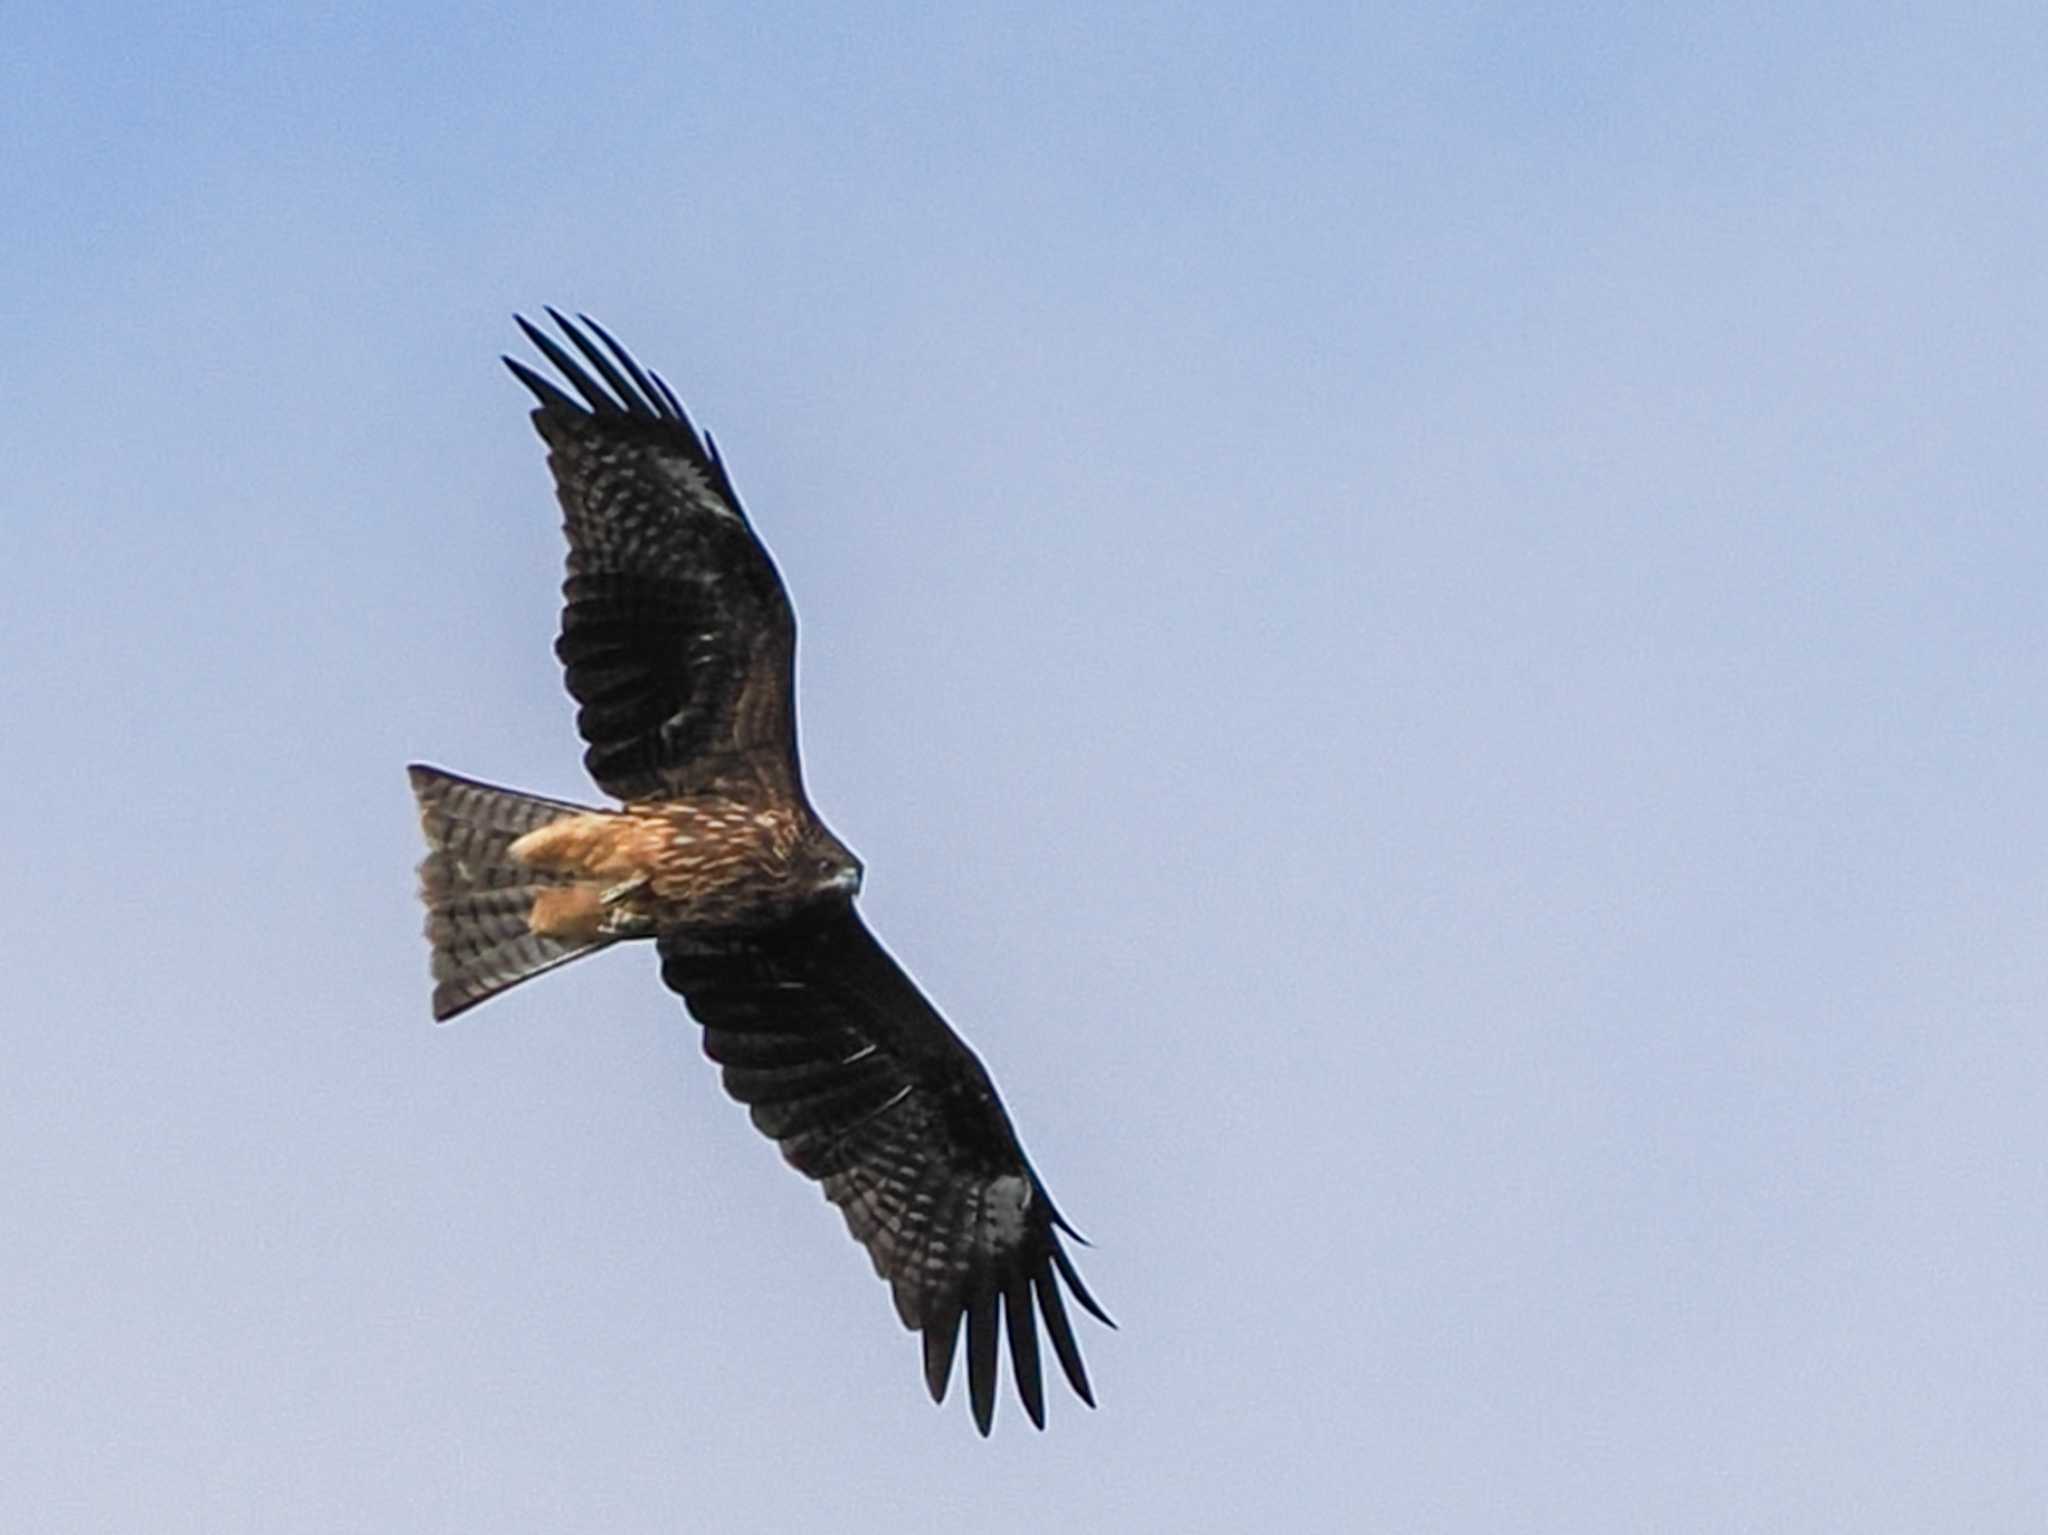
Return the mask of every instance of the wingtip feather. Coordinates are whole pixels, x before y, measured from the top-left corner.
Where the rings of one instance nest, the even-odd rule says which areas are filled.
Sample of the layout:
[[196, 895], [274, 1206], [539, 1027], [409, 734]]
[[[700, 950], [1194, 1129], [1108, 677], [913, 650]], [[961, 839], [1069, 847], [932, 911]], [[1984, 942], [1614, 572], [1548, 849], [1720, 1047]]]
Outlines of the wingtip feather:
[[586, 314], [579, 314], [578, 319], [597, 336], [646, 397], [657, 416], [663, 415], [686, 426], [688, 422], [674, 396], [659, 378], [642, 369], [632, 356], [605, 327]]
[[1024, 1275], [1016, 1274], [1005, 1286], [1003, 1301], [1011, 1357], [1012, 1375], [1028, 1417], [1041, 1432], [1045, 1426], [1045, 1401], [1037, 1333], [1037, 1320], [1032, 1304], [1030, 1283]]
[[[618, 416], [626, 413], [626, 407], [604, 390], [575, 359], [552, 338], [520, 316], [515, 316], [522, 330], [530, 341], [548, 360], [584, 401], [589, 413], [601, 416]], [[560, 319], [550, 308], [547, 313]]]
[[[660, 421], [662, 412], [646, 397], [646, 392], [636, 387], [589, 337], [559, 311], [550, 306], [546, 311], [585, 360], [597, 370], [614, 396], [624, 404], [627, 414], [649, 422]], [[602, 334], [602, 330], [585, 317], [583, 322]], [[613, 351], [623, 357], [623, 351], [612, 342]]]
[[935, 1322], [927, 1324], [923, 1330], [924, 1373], [928, 1391], [935, 1404], [943, 1404], [948, 1390], [961, 1322], [961, 1315], [955, 1311], [945, 1323]]
[[1056, 1242], [1052, 1248], [1052, 1257], [1059, 1270], [1060, 1274], [1086, 1311], [1112, 1330], [1117, 1330], [1117, 1325], [1090, 1293], [1071, 1261]]
[[977, 1429], [985, 1437], [991, 1433], [995, 1408], [997, 1377], [997, 1304], [995, 1291], [987, 1290], [974, 1296], [967, 1309], [968, 1351], [968, 1374], [972, 1410]]
[[534, 395], [543, 410], [563, 410], [578, 416], [587, 415], [586, 411], [553, 383], [511, 355], [504, 355], [500, 358], [518, 380]]
[[1055, 1354], [1071, 1387], [1084, 1403], [1093, 1409], [1096, 1405], [1078, 1345], [1058, 1289], [1058, 1283], [1050, 1268], [1042, 1268], [1034, 1277], [1034, 1285], [1048, 1336], [1053, 1344]]

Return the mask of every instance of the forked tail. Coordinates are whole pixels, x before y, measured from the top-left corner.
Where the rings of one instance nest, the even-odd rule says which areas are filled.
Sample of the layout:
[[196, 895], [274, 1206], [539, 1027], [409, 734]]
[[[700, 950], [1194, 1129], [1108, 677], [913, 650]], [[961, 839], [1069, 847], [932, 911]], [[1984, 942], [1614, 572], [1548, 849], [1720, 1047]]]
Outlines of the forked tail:
[[584, 814], [586, 808], [473, 781], [421, 764], [407, 768], [429, 850], [419, 869], [432, 957], [434, 1019], [444, 1021], [520, 982], [609, 944], [613, 939], [553, 936], [535, 933], [531, 921], [537, 899], [571, 885], [570, 877], [525, 865], [511, 857], [510, 847], [519, 837], [569, 815]]

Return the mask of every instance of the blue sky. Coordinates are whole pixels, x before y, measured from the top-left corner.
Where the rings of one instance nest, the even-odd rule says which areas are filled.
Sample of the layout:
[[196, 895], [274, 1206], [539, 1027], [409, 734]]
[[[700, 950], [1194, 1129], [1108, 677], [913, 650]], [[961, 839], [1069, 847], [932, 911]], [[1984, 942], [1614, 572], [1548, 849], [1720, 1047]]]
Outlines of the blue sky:
[[[365, 7], [321, 16], [84, 6], [22, 19], [0, 70], [0, 277], [10, 298], [0, 500], [9, 1021], [0, 1034], [1, 1525], [45, 1529], [1135, 1530], [2037, 1530], [2048, 1515], [2048, 1116], [2047, 689], [2047, 25], [2037, 7], [1306, 6], [1272, 19], [1218, 7], [767, 7]], [[1102, 1410], [1056, 1399], [1043, 1437], [1006, 1401], [992, 1441], [924, 1399], [914, 1345], [835, 1216], [726, 1100], [649, 954], [610, 953], [438, 1030], [428, 1023], [407, 760], [587, 800], [551, 645], [561, 548], [539, 446], [496, 356], [546, 303], [598, 315], [711, 425], [796, 598], [807, 775], [821, 808], [868, 863], [867, 917], [987, 1059], [1122, 1331], [1084, 1336]]]

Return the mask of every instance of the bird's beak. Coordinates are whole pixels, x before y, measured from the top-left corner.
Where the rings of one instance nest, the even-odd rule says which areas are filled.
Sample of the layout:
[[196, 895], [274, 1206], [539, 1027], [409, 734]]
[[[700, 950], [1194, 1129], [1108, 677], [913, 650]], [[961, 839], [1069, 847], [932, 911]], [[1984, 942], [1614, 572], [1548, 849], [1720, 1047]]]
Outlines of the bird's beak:
[[858, 894], [862, 886], [863, 874], [861, 869], [856, 866], [842, 870], [834, 876], [830, 887], [836, 892], [845, 894], [850, 897]]

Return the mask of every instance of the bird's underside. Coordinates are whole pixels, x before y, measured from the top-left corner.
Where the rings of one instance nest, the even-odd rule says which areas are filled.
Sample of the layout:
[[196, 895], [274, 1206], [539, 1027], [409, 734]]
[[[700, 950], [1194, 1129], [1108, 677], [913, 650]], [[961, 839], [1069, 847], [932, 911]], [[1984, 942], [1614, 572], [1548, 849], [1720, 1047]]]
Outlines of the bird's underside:
[[862, 866], [813, 811], [802, 786], [793, 707], [794, 618], [778, 572], [751, 529], [714, 447], [696, 432], [673, 394], [590, 320], [578, 327], [549, 310], [573, 352], [521, 319], [520, 326], [574, 395], [512, 358], [506, 363], [533, 394], [570, 545], [558, 653], [575, 700], [589, 773], [621, 806], [599, 810], [524, 794], [417, 765], [410, 772], [430, 852], [420, 868], [435, 973], [434, 1016], [445, 1020], [519, 982], [619, 941], [651, 939], [733, 1095], [797, 1170], [818, 1181], [891, 1288], [900, 1319], [923, 1336], [926, 1384], [942, 1400], [963, 1329], [971, 1409], [983, 1434], [993, 1421], [999, 1330], [1007, 1334], [1013, 1383], [1032, 1422], [1044, 1426], [1040, 1325], [1072, 1390], [1094, 1405], [1064, 1295], [1107, 1324], [1061, 1243], [1067, 1228], [1025, 1155], [984, 1067], [868, 931], [854, 907]]
[[665, 932], [714, 931], [778, 921], [824, 895], [858, 889], [859, 865], [823, 846], [830, 834], [799, 810], [768, 800], [699, 794], [668, 801], [565, 816], [518, 837], [507, 850], [513, 861], [529, 870], [560, 876], [566, 883], [548, 886], [534, 902], [527, 925], [535, 932], [587, 939], [649, 937]]

